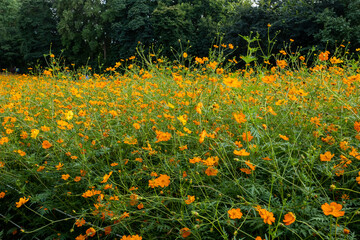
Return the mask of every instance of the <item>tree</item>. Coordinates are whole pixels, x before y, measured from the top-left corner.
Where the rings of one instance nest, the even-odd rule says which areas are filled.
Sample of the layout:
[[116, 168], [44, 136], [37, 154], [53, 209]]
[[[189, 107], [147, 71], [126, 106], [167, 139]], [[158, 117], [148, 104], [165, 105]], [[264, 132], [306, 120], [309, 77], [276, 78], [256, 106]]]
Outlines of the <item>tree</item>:
[[2, 2], [0, 5], [0, 57], [1, 55], [0, 61], [0, 65], [4, 67], [12, 67], [17, 64], [21, 63], [19, 40], [18, 15], [19, 17], [20, 2], [17, 0], [1, 0]]
[[44, 54], [49, 53], [50, 49], [54, 53], [59, 53], [61, 46], [59, 36], [57, 30], [57, 23], [54, 12], [52, 11], [53, 5], [51, 1], [43, 0], [23, 0], [20, 7], [19, 16], [20, 44], [20, 51], [26, 63], [31, 65], [37, 60], [42, 58]]
[[153, 26], [152, 28], [151, 21], [152, 13], [157, 4], [157, 1], [149, 0], [109, 0], [107, 2], [108, 10], [106, 15], [108, 16], [110, 29], [109, 30], [109, 36], [111, 39], [111, 48], [112, 60], [129, 57], [134, 54], [136, 47], [139, 42], [148, 45], [152, 43], [154, 39]]
[[195, 26], [192, 24], [191, 19], [187, 18], [187, 12], [190, 7], [190, 4], [179, 4], [168, 6], [161, 3], [154, 11], [152, 15], [152, 23], [154, 31], [156, 38], [155, 43], [164, 47], [164, 55], [171, 55], [170, 48], [173, 47], [179, 49], [180, 45], [185, 43], [192, 38], [195, 33]]
[[62, 43], [66, 50], [65, 55], [73, 62], [83, 64], [87, 63], [89, 57], [93, 63], [96, 63], [97, 58], [100, 57], [104, 58], [105, 33], [104, 32], [104, 23], [102, 15], [105, 11], [106, 6], [106, 2], [99, 0], [79, 0], [75, 1], [69, 0], [57, 0], [56, 10], [59, 18], [58, 30], [61, 37]]

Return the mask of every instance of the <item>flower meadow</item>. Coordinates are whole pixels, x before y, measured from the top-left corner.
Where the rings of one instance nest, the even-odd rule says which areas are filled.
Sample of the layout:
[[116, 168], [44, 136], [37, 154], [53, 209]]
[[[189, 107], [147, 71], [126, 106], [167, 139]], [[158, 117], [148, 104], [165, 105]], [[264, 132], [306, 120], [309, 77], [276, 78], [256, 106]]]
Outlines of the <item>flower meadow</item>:
[[[250, 64], [243, 68], [236, 68], [236, 58], [224, 61], [221, 52], [234, 46], [222, 44], [214, 47], [213, 54], [207, 58], [189, 56], [186, 52], [181, 53], [176, 61], [170, 61], [155, 54], [143, 54], [122, 60], [96, 75], [89, 66], [76, 71], [61, 65], [61, 59], [52, 54], [48, 56], [49, 66], [39, 74], [14, 75], [3, 72], [0, 76], [0, 236], [9, 239], [207, 239], [360, 239], [360, 81], [359, 62], [347, 59], [345, 50], [332, 53], [326, 51], [301, 55], [285, 49], [274, 55], [275, 63]], [[311, 64], [307, 61], [311, 56], [315, 59]]]

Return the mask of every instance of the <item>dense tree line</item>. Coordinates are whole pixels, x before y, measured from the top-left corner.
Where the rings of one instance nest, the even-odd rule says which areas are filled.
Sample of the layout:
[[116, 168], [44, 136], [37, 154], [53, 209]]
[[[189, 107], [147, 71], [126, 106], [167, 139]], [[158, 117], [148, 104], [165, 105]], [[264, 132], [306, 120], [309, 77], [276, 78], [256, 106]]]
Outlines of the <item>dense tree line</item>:
[[271, 23], [270, 38], [277, 34], [274, 50], [280, 50], [289, 39], [294, 39], [294, 45], [307, 49], [317, 45], [319, 49], [333, 49], [337, 45], [350, 42], [353, 49], [360, 47], [360, 0], [204, 0], [39, 0], [0, 0], [0, 66], [4, 68], [32, 66], [36, 64], [44, 64], [43, 55], [51, 51], [57, 55], [61, 54], [68, 63], [97, 65], [101, 64], [110, 65], [122, 58], [133, 56], [139, 43], [162, 50], [162, 54], [172, 58], [172, 49], [177, 50], [191, 45], [187, 52], [199, 56], [206, 56], [210, 47], [221, 37], [225, 43], [231, 43], [239, 47], [235, 53], [240, 55], [245, 49], [246, 44], [240, 35], [249, 35], [250, 31], [257, 32], [265, 45], [268, 32], [268, 24]]

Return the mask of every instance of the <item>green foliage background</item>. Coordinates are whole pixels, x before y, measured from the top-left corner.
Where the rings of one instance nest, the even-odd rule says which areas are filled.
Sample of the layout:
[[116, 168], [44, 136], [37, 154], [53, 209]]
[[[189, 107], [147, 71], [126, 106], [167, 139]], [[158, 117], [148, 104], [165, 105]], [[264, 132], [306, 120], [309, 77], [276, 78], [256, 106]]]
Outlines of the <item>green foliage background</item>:
[[44, 64], [43, 55], [51, 51], [57, 55], [61, 53], [68, 63], [80, 65], [89, 64], [94, 67], [103, 65], [110, 66], [120, 59], [134, 55], [138, 43], [161, 50], [163, 55], [173, 58], [173, 52], [190, 46], [189, 53], [196, 56], [207, 56], [209, 47], [221, 36], [226, 43], [231, 43], [239, 47], [234, 54], [241, 55], [246, 51], [246, 44], [240, 35], [249, 35], [250, 31], [259, 32], [261, 39], [266, 40], [268, 22], [272, 25], [271, 37], [278, 33], [274, 50], [280, 50], [290, 38], [294, 39], [294, 47], [301, 47], [305, 51], [314, 46], [331, 51], [341, 44], [351, 42], [350, 48], [355, 49], [360, 45], [360, 0], [192, 0], [80, 0], [76, 1], [62, 0], [0, 0], [0, 67], [9, 69], [18, 66], [25, 68], [39, 63]]

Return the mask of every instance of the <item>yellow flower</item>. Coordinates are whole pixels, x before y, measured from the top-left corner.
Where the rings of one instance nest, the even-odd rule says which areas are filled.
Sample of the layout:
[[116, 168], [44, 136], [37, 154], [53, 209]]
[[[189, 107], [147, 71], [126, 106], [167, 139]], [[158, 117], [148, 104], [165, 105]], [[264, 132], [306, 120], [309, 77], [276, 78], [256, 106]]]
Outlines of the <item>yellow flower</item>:
[[16, 207], [19, 208], [24, 204], [29, 201], [29, 198], [26, 199], [25, 196], [24, 198], [20, 198], [18, 202], [16, 202]]
[[184, 125], [186, 125], [187, 121], [187, 117], [188, 118], [186, 114], [182, 115], [176, 118]]
[[31, 138], [36, 139], [36, 138], [40, 131], [37, 129], [32, 129], [31, 132]]
[[69, 121], [70, 120], [73, 118], [74, 114], [71, 110], [69, 112], [68, 110], [66, 114], [65, 115], [65, 119]]

